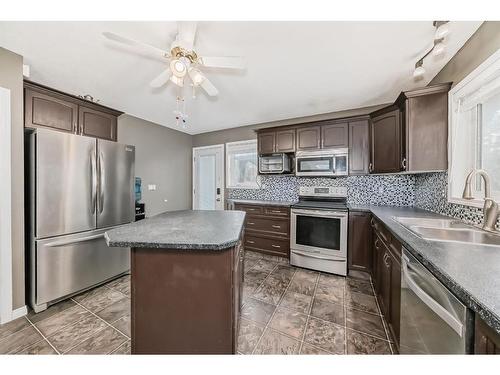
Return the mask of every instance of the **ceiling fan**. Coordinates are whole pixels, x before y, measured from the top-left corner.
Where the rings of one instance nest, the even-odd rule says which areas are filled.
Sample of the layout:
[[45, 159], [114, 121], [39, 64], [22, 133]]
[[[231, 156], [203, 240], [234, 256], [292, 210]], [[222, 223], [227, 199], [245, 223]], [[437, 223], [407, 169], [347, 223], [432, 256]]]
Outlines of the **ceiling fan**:
[[171, 43], [169, 51], [165, 50], [109, 32], [104, 32], [103, 35], [109, 39], [139, 49], [143, 52], [164, 58], [169, 64], [166, 69], [150, 82], [150, 86], [157, 88], [166, 84], [170, 81], [182, 88], [188, 76], [191, 80], [193, 87], [201, 87], [206, 91], [209, 96], [215, 96], [219, 93], [217, 89], [201, 71], [204, 67], [241, 70], [245, 68], [243, 57], [235, 56], [214, 57], [206, 56], [200, 56], [195, 52], [194, 47], [196, 32], [196, 22], [178, 22], [178, 32], [174, 41]]

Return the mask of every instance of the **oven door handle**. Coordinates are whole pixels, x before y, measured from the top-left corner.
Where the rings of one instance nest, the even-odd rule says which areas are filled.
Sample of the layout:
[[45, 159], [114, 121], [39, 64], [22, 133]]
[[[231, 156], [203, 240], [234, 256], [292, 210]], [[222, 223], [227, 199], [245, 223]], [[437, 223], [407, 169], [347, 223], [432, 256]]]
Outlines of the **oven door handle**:
[[306, 257], [324, 260], [339, 262], [345, 262], [345, 259], [339, 259], [335, 258], [325, 257], [314, 255], [307, 253], [301, 252], [296, 250], [292, 250], [292, 253], [295, 254]]
[[296, 209], [292, 209], [292, 214], [298, 215], [297, 214], [309, 216], [333, 217], [339, 217], [341, 218], [349, 216], [347, 212], [332, 211], [318, 210], [312, 210]]

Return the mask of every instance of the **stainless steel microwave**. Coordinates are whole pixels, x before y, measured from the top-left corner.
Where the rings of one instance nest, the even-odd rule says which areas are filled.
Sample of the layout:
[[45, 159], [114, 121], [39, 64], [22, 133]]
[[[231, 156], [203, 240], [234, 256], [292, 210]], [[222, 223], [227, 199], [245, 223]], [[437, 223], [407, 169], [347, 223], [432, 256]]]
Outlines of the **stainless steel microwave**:
[[295, 166], [295, 174], [298, 176], [342, 176], [348, 175], [348, 148], [339, 148], [339, 149], [315, 151], [299, 152], [296, 153]]
[[291, 173], [290, 156], [284, 153], [275, 153], [273, 154], [259, 155], [259, 174], [276, 174]]

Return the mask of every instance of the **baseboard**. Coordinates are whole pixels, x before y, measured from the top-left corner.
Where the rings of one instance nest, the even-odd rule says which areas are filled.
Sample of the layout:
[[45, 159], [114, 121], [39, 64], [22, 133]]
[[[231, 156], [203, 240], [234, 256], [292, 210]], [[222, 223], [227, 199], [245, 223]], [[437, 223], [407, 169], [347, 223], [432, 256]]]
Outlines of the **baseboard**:
[[12, 320], [14, 320], [16, 319], [27, 315], [27, 307], [26, 305], [12, 311]]

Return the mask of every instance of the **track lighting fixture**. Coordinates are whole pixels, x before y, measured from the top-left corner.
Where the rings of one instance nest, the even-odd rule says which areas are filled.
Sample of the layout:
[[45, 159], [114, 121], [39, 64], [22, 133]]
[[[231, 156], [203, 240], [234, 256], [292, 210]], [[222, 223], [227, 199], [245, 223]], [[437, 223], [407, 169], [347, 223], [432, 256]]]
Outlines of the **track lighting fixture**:
[[415, 65], [415, 69], [412, 76], [416, 79], [422, 78], [425, 73], [425, 69], [423, 65], [424, 59], [431, 53], [435, 56], [441, 55], [445, 52], [446, 46], [445, 42], [445, 38], [449, 33], [449, 21], [434, 21], [432, 25], [436, 28], [434, 36], [434, 40], [432, 48], [421, 58], [420, 58]]

